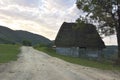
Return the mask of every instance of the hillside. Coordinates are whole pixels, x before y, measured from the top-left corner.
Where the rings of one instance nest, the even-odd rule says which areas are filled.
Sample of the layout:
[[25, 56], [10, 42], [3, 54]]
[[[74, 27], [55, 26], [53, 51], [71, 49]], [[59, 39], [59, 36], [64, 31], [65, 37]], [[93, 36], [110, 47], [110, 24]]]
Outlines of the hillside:
[[0, 26], [0, 43], [15, 43], [20, 42], [20, 40], [18, 36], [16, 35], [15, 31], [12, 30], [6, 27]]
[[37, 43], [48, 44], [52, 42], [48, 39], [40, 35], [34, 34], [30, 32], [19, 30], [12, 30], [6, 27], [2, 26], [0, 26], [0, 44], [5, 43], [22, 43], [23, 40], [28, 40], [33, 43], [32, 44], [32, 45], [39, 44]]

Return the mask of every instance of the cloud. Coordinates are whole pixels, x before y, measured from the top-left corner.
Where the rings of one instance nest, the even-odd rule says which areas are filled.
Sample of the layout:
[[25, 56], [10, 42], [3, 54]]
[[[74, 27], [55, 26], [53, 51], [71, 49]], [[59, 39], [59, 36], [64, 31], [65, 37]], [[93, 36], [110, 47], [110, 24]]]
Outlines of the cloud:
[[17, 5], [27, 7], [38, 7], [40, 2], [40, 0], [0, 0], [0, 5], [5, 6], [13, 5]]
[[63, 0], [45, 0], [44, 2], [45, 4], [44, 5], [47, 9], [52, 10], [53, 9], [62, 10], [66, 11], [67, 9], [71, 8], [72, 4], [73, 6], [75, 2], [75, 0], [67, 0], [69, 1]]
[[114, 35], [106, 37], [102, 40], [104, 41], [106, 45], [117, 45], [117, 39], [116, 35]]
[[75, 4], [75, 0], [67, 0], [69, 1], [63, 0], [0, 0], [0, 14], [1, 20], [0, 18], [0, 23], [9, 27], [10, 28], [19, 30], [18, 29], [26, 30], [37, 33], [49, 38], [50, 39], [55, 39], [55, 37], [61, 25], [64, 21], [74, 21], [79, 17], [80, 11], [76, 8]]
[[[8, 26], [10, 28], [16, 30], [25, 30], [38, 34], [42, 35], [48, 38], [54, 40], [60, 27], [64, 21], [70, 22], [74, 22], [79, 16], [80, 15], [84, 16], [85, 15], [83, 11], [76, 8], [76, 3], [75, 5], [76, 0], [0, 0], [0, 25]], [[107, 45], [117, 45], [117, 40], [115, 36], [110, 36], [112, 37], [107, 37], [103, 39]]]

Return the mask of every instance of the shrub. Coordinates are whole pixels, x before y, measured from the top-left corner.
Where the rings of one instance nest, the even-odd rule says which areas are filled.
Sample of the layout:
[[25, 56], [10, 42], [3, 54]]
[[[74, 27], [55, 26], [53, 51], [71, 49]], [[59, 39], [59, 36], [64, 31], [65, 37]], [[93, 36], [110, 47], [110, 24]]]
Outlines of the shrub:
[[23, 40], [22, 43], [24, 46], [31, 46], [33, 44], [31, 42], [27, 40]]

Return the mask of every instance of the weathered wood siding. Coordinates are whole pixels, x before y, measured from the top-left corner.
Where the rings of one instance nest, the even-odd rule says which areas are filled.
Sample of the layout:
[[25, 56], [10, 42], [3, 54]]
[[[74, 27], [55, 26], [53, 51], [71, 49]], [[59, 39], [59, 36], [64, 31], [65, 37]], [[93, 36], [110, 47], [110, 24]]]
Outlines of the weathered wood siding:
[[62, 55], [73, 56], [74, 57], [78, 57], [79, 55], [79, 48], [74, 47], [68, 48], [57, 47], [56, 50], [56, 52]]
[[74, 47], [68, 48], [58, 47], [56, 48], [56, 52], [62, 55], [71, 56], [76, 57], [80, 57], [93, 58], [98, 59], [103, 58], [111, 60], [116, 60], [117, 58], [117, 54], [118, 50], [117, 52], [117, 47], [112, 46], [114, 47], [111, 46], [109, 47], [108, 47], [102, 50], [90, 49], [79, 48], [81, 49], [77, 48], [79, 47]]
[[97, 50], [87, 49], [86, 51], [86, 55], [89, 57], [98, 58], [98, 56], [103, 52], [101, 50]]
[[68, 48], [57, 47], [56, 50], [56, 52], [62, 55], [64, 55], [76, 57], [81, 57], [79, 56], [84, 57], [90, 57], [97, 58], [99, 53], [102, 52], [98, 50], [84, 49], [79, 49], [78, 47], [74, 47]]

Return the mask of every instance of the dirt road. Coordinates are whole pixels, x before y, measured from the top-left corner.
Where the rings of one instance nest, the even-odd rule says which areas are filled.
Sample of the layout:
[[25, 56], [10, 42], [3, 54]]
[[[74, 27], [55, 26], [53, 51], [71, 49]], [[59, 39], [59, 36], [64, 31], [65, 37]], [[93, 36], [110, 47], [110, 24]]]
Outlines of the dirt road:
[[69, 63], [64, 61], [50, 56], [42, 52], [40, 52], [36, 50], [31, 47], [22, 47], [21, 50], [21, 54], [19, 55], [19, 59], [17, 61], [2, 65], [0, 65], [0, 80], [120, 80], [120, 73], [116, 72], [112, 72], [108, 71], [99, 70], [92, 68], [82, 66]]

